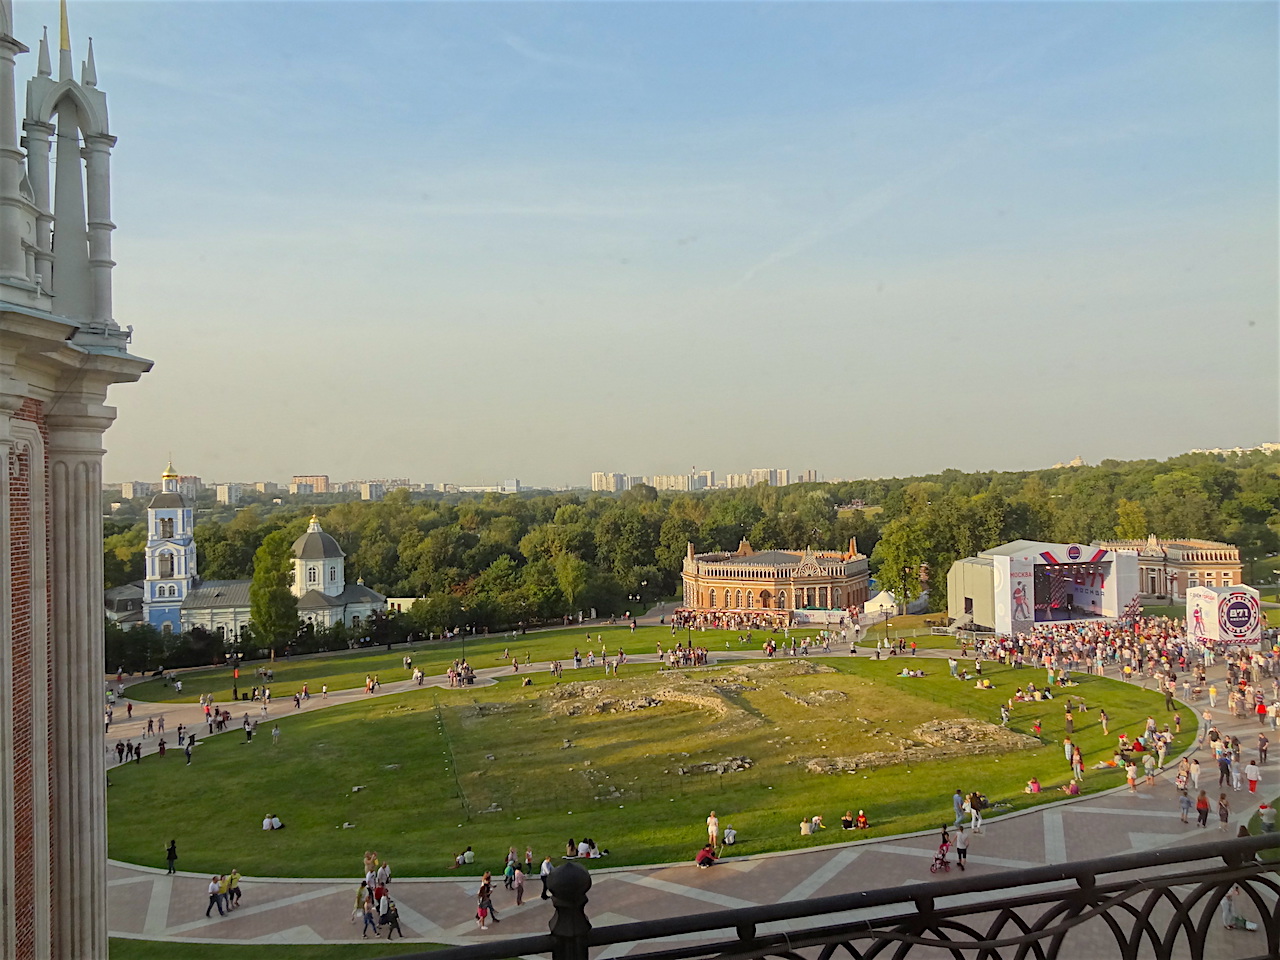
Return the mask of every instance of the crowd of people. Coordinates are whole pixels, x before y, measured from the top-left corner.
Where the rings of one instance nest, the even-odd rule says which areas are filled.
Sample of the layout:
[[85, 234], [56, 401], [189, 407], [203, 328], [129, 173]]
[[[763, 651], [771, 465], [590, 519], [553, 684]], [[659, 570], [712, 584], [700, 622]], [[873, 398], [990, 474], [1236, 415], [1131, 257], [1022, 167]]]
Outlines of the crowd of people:
[[400, 926], [398, 907], [390, 895], [391, 865], [374, 851], [366, 851], [363, 859], [364, 875], [357, 892], [351, 918], [351, 924], [362, 918], [362, 937], [367, 939], [370, 929], [377, 938], [385, 926], [388, 940], [398, 931], [402, 939], [406, 936]]

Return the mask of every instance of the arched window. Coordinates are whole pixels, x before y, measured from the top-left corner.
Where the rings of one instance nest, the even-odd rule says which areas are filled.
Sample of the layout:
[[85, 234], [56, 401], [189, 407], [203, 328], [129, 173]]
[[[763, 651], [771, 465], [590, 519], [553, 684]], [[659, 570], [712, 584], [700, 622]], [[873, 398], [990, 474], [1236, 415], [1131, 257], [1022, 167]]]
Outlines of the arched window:
[[168, 585], [168, 595], [171, 597], [176, 597], [178, 592], [177, 585]]
[[738, 589], [735, 593], [735, 603], [734, 605], [735, 609], [742, 609], [742, 591]]
[[336, 582], [337, 569], [336, 565], [329, 568], [329, 578], [330, 582]]
[[170, 518], [166, 518], [159, 521], [160, 535], [161, 539], [172, 539], [174, 536], [174, 520]]
[[841, 590], [837, 587], [832, 587], [832, 607], [837, 607], [841, 606]]
[[747, 591], [746, 598], [746, 605], [748, 609], [754, 609], [754, 595], [752, 591]]
[[315, 567], [309, 567], [307, 573], [307, 582], [312, 585], [318, 581], [318, 573]]
[[174, 557], [172, 553], [168, 552], [164, 552], [159, 555], [157, 569], [159, 578], [168, 578], [174, 576]]
[[709, 602], [708, 606], [711, 608], [715, 608], [716, 604], [716, 591], [713, 587], [709, 593]]
[[171, 622], [167, 621], [162, 625], [162, 634], [167, 636], [172, 634], [172, 626]]
[[778, 594], [776, 604], [778, 609], [786, 609], [786, 594], [785, 590], [780, 590]]
[[762, 590], [760, 594], [760, 605], [762, 609], [769, 609], [771, 604], [772, 597], [768, 590]]

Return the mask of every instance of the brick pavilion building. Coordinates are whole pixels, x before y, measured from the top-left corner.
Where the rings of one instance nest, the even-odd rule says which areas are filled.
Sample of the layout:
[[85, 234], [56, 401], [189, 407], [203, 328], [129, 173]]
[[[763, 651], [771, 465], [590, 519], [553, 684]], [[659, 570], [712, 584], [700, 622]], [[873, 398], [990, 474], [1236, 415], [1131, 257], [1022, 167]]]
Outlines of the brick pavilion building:
[[691, 543], [682, 567], [683, 609], [676, 612], [729, 626], [745, 623], [779, 625], [812, 620], [822, 622], [838, 619], [841, 613], [856, 614], [869, 597], [868, 557], [858, 552], [856, 540], [851, 540], [848, 551], [816, 551], [756, 550], [744, 539], [736, 551], [696, 554]]

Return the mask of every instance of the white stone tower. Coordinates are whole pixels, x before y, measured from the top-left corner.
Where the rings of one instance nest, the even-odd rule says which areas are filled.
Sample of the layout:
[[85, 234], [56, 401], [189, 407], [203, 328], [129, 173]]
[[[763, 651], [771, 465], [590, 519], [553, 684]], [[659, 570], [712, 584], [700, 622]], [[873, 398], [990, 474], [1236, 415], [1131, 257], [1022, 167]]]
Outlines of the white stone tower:
[[322, 530], [317, 516], [313, 515], [306, 532], [293, 543], [294, 575], [291, 589], [294, 595], [301, 598], [314, 589], [328, 596], [336, 597], [345, 591], [345, 554], [334, 538]]
[[164, 633], [176, 633], [181, 631], [180, 613], [182, 602], [194, 584], [197, 573], [192, 504], [180, 493], [178, 476], [170, 462], [161, 480], [162, 490], [151, 499], [148, 509], [148, 531], [145, 552], [144, 620]]
[[[151, 364], [128, 353], [128, 337], [112, 317], [108, 157], [113, 143], [90, 49], [76, 81], [64, 5], [60, 31], [59, 78], [54, 81], [47, 40], [40, 41], [34, 78], [27, 85], [23, 141], [19, 141], [15, 58], [30, 51], [15, 38], [12, 0], [0, 0], [0, 706], [0, 960], [107, 960], [105, 771], [102, 746], [103, 652], [101, 472], [103, 435], [116, 416], [106, 401], [109, 385], [137, 380]], [[57, 182], [50, 183], [52, 139], [57, 136]]]

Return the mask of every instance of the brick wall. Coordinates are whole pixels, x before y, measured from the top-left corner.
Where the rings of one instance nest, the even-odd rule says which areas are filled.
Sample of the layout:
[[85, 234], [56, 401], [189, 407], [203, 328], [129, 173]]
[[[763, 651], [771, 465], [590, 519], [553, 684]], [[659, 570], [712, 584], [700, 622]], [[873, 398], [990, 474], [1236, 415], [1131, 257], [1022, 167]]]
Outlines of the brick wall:
[[[48, 811], [36, 811], [36, 776], [52, 774], [52, 756], [46, 755], [40, 763], [33, 752], [41, 740], [52, 750], [48, 716], [34, 716], [34, 683], [41, 683], [51, 695], [52, 674], [49, 660], [36, 664], [37, 648], [48, 651], [47, 637], [38, 645], [35, 631], [38, 620], [50, 624], [50, 596], [36, 594], [32, 567], [37, 537], [43, 538], [45, 563], [50, 555], [48, 522], [34, 530], [38, 518], [48, 518], [49, 510], [36, 510], [32, 495], [48, 490], [47, 435], [41, 404], [29, 398], [12, 417], [36, 424], [43, 438], [44, 455], [34, 463], [31, 448], [22, 451], [9, 475], [10, 528], [7, 532], [12, 570], [10, 619], [12, 632], [11, 656], [13, 687], [8, 696], [12, 717], [14, 752], [13, 790], [14, 804], [14, 853], [19, 889], [29, 892], [18, 899], [26, 907], [15, 916], [17, 960], [36, 960], [36, 920], [47, 915], [38, 905], [48, 903], [46, 883], [52, 869], [51, 850], [36, 850], [36, 822], [48, 816]], [[45, 617], [36, 618], [37, 605], [44, 605]], [[42, 579], [47, 583], [49, 570]]]

